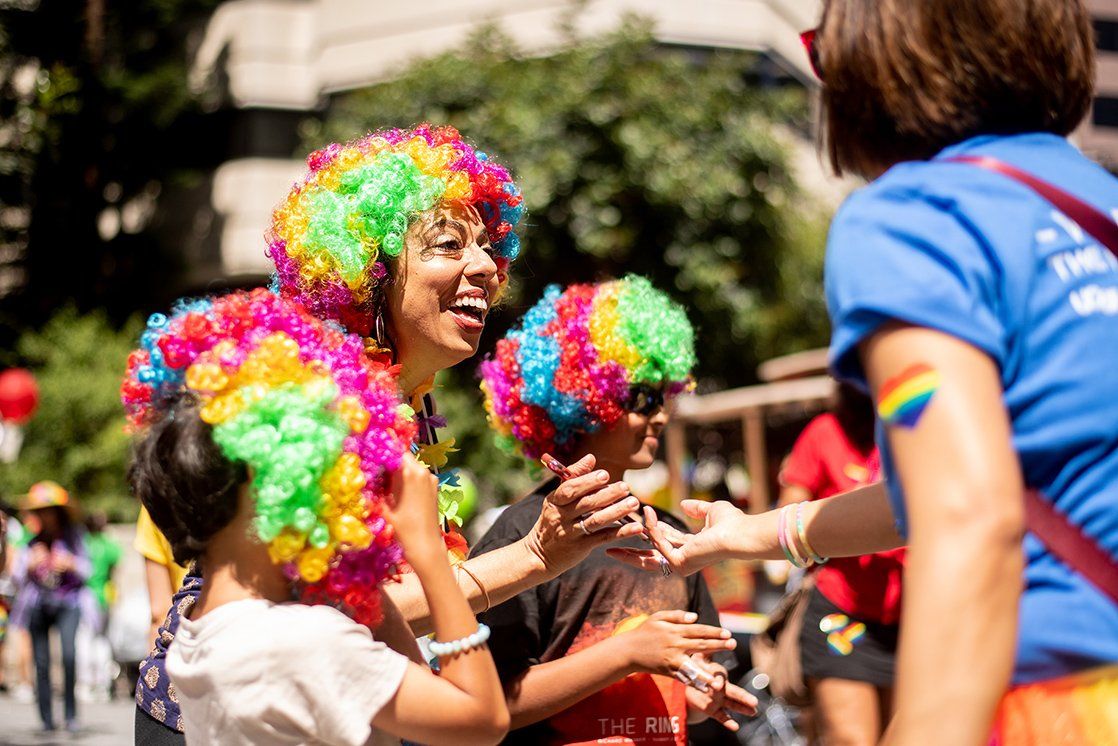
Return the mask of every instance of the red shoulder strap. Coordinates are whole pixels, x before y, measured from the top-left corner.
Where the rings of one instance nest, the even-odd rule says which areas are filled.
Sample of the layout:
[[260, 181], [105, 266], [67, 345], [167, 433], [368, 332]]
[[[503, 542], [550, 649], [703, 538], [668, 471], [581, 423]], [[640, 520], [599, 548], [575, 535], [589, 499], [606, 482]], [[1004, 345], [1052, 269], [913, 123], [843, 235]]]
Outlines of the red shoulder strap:
[[958, 156], [944, 159], [947, 162], [967, 163], [984, 169], [1002, 174], [1026, 186], [1048, 201], [1118, 257], [1118, 223], [1094, 207], [1059, 188], [1024, 171], [1002, 161], [986, 156]]
[[[1039, 538], [1051, 553], [1088, 580], [1118, 605], [1118, 561], [1099, 546], [1097, 542], [1072, 523], [1048, 500], [1035, 490], [1027, 490], [1025, 503], [1027, 528]], [[1118, 256], [1118, 224], [1099, 210], [1059, 188], [1005, 162], [987, 156], [960, 156], [944, 159], [949, 162], [966, 163], [1004, 175], [1026, 186], [1045, 199]]]
[[1027, 490], [1025, 501], [1027, 528], [1040, 539], [1050, 553], [1083, 576], [1118, 605], [1118, 562], [1055, 508], [1053, 504], [1035, 490]]

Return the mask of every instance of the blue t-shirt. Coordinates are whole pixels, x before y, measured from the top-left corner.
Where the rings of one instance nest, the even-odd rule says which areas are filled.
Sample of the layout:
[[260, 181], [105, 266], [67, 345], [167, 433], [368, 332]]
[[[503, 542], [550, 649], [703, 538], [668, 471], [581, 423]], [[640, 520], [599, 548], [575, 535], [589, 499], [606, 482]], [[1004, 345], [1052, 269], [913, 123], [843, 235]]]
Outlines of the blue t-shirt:
[[[889, 319], [943, 331], [984, 351], [997, 363], [1026, 483], [1038, 489], [1108, 552], [1118, 556], [1118, 259], [1034, 192], [1005, 176], [964, 164], [937, 161], [902, 163], [848, 199], [836, 217], [830, 233], [825, 270], [827, 299], [833, 325], [832, 365], [837, 377], [866, 386], [856, 346]], [[1118, 607], [1084, 579], [1047, 553], [1037, 538], [1026, 535], [1026, 589], [1021, 602], [1015, 683], [1037, 681], [1118, 661]], [[978, 137], [948, 148], [938, 158], [967, 154], [989, 155], [1036, 175], [1118, 218], [1118, 181], [1060, 137], [1036, 134]], [[882, 458], [899, 527], [904, 530], [904, 504], [887, 444], [881, 443]]]

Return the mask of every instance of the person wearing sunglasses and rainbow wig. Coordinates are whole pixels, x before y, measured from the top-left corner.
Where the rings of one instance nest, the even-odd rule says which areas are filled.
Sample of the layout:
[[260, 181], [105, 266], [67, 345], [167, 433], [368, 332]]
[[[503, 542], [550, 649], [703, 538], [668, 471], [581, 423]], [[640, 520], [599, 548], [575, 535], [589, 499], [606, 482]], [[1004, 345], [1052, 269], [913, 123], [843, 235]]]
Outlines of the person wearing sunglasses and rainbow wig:
[[[733, 647], [700, 577], [651, 576], [614, 560], [601, 547], [579, 566], [480, 615], [498, 639], [491, 645], [508, 697], [513, 730], [505, 743], [576, 744], [623, 736], [625, 743], [687, 743], [687, 724], [713, 715], [731, 729], [738, 727], [726, 709], [751, 712], [755, 702], [748, 694], [726, 682], [725, 671], [707, 657]], [[492, 426], [501, 442], [533, 463], [544, 457], [558, 476], [506, 510], [474, 549], [475, 557], [517, 542], [530, 530], [547, 494], [562, 482], [563, 465], [592, 453], [611, 481], [621, 481], [626, 470], [647, 468], [653, 463], [671, 399], [690, 388], [695, 356], [693, 331], [683, 309], [641, 277], [628, 276], [620, 280], [549, 288], [481, 366], [482, 386]], [[664, 511], [658, 512], [663, 521], [685, 528]], [[619, 546], [645, 547], [635, 536]], [[590, 534], [594, 528], [578, 522], [574, 530]], [[624, 504], [636, 511], [641, 503], [632, 496]]]

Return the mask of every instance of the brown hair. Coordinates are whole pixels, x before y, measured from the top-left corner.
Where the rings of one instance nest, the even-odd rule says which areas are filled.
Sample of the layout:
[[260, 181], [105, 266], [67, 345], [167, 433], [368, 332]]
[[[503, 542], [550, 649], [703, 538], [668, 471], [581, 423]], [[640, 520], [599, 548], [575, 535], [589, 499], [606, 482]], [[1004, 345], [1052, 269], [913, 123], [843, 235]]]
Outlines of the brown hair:
[[817, 41], [823, 75], [823, 140], [836, 172], [850, 171], [870, 178], [899, 161], [927, 159], [949, 145], [979, 134], [1006, 134], [1035, 131], [1067, 135], [1080, 123], [1090, 107], [1095, 77], [1094, 43], [1090, 16], [1080, 0], [828, 0]]

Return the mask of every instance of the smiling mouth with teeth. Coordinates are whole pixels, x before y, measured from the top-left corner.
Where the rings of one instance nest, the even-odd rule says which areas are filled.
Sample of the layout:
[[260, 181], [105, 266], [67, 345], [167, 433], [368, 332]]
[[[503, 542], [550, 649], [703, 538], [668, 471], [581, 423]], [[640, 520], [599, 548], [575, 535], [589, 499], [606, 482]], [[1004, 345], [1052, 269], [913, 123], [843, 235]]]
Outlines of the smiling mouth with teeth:
[[466, 295], [456, 298], [449, 308], [459, 322], [471, 327], [478, 327], [483, 326], [488, 309], [488, 304], [484, 297], [472, 295]]

